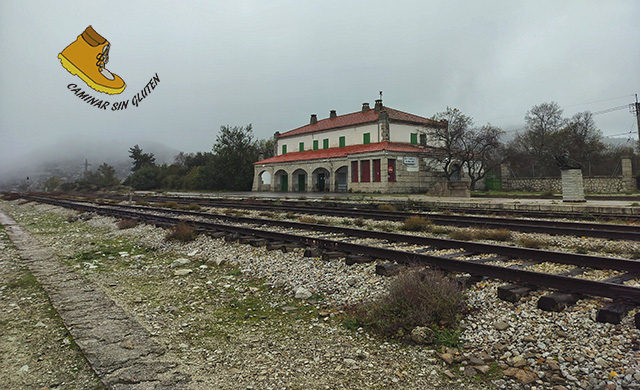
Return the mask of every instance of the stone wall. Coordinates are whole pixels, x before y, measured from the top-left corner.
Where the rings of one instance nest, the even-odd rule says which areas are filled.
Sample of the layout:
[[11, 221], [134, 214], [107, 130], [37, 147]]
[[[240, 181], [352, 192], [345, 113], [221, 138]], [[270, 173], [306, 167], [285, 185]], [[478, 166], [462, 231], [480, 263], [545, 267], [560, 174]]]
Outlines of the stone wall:
[[[593, 177], [584, 177], [583, 186], [585, 193], [617, 193], [635, 190], [635, 180], [631, 177], [615, 177], [595, 176]], [[562, 181], [560, 177], [555, 178], [512, 178], [502, 179], [502, 190], [541, 192], [562, 192]]]

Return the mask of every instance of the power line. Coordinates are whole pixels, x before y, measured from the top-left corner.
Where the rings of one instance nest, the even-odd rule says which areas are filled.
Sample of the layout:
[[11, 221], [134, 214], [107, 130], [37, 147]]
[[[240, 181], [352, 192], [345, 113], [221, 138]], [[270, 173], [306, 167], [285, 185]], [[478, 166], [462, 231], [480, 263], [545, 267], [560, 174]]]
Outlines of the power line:
[[[614, 100], [631, 97], [635, 96], [632, 93], [631, 95], [627, 95], [599, 100], [590, 102], [576, 104], [560, 107], [563, 109], [579, 106], [591, 104], [604, 102]], [[592, 112], [593, 115], [597, 115], [618, 110], [621, 110], [628, 107], [628, 105], [623, 105], [625, 106], [620, 106], [606, 109], [594, 112]], [[490, 122], [490, 121], [515, 117], [522, 116], [526, 115], [526, 113], [522, 114], [515, 114], [509, 115], [493, 118], [486, 120], [486, 122]], [[485, 122], [484, 120], [477, 122]]]

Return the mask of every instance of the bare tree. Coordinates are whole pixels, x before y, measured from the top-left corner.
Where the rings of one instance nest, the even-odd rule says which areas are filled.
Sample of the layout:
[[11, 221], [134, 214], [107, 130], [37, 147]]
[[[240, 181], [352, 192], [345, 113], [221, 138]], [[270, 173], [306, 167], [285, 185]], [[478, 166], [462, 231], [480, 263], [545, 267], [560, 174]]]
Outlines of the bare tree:
[[476, 183], [485, 177], [487, 173], [501, 164], [506, 160], [506, 155], [504, 152], [504, 146], [499, 139], [505, 134], [500, 128], [488, 124], [482, 127], [470, 129], [467, 134], [463, 137], [464, 147], [464, 161], [470, 181], [470, 186], [471, 190], [475, 189]]
[[452, 167], [457, 166], [461, 167], [464, 162], [464, 139], [468, 134], [473, 122], [472, 118], [465, 115], [458, 109], [447, 107], [446, 111], [435, 114], [432, 119], [439, 121], [443, 120], [447, 121], [447, 127], [433, 129], [429, 135], [430, 140], [439, 151], [433, 158], [438, 166], [443, 169], [445, 176], [448, 182], [458, 172]]
[[433, 118], [437, 120], [446, 120], [448, 124], [447, 128], [441, 129], [434, 129], [430, 135], [440, 153], [434, 158], [438, 165], [444, 170], [444, 174], [449, 182], [456, 173], [456, 166], [460, 169], [465, 169], [471, 181], [470, 185], [471, 189], [475, 189], [476, 183], [485, 177], [487, 172], [505, 160], [504, 153], [499, 152], [503, 150], [503, 146], [499, 139], [504, 134], [502, 130], [489, 124], [479, 128], [473, 126], [473, 119], [465, 115], [458, 109], [447, 107], [446, 111], [436, 114]]

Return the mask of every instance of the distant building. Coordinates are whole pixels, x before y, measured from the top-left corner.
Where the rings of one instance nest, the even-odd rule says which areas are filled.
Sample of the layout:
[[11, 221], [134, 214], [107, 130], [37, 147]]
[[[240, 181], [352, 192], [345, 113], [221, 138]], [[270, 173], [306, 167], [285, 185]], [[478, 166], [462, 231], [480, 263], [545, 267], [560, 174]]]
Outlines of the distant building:
[[314, 192], [369, 192], [392, 193], [426, 192], [436, 183], [444, 180], [432, 158], [439, 151], [429, 146], [430, 142], [429, 135], [432, 129], [446, 128], [446, 121], [437, 121], [383, 106], [381, 98], [372, 109], [368, 103], [363, 103], [361, 110], [346, 115], [337, 115], [335, 110], [330, 111], [329, 118], [318, 120], [316, 113], [312, 115], [308, 124], [281, 134], [276, 132], [274, 136], [276, 156], [254, 163], [253, 191]]

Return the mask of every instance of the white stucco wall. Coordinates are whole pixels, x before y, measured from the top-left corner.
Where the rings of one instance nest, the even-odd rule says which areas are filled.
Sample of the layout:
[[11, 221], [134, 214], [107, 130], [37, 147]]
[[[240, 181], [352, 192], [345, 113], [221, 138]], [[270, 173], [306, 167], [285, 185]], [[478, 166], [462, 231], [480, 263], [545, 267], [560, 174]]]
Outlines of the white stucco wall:
[[375, 143], [380, 142], [380, 138], [378, 128], [378, 123], [360, 126], [355, 126], [306, 134], [278, 139], [277, 142], [277, 155], [282, 154], [282, 145], [287, 145], [287, 153], [295, 152], [299, 152], [299, 143], [304, 142], [305, 151], [313, 150], [313, 141], [318, 139], [318, 150], [323, 149], [323, 140], [329, 138], [329, 148], [339, 147], [339, 138], [345, 135], [345, 146], [354, 145], [359, 145], [363, 144], [363, 134], [370, 133], [370, 142]]

